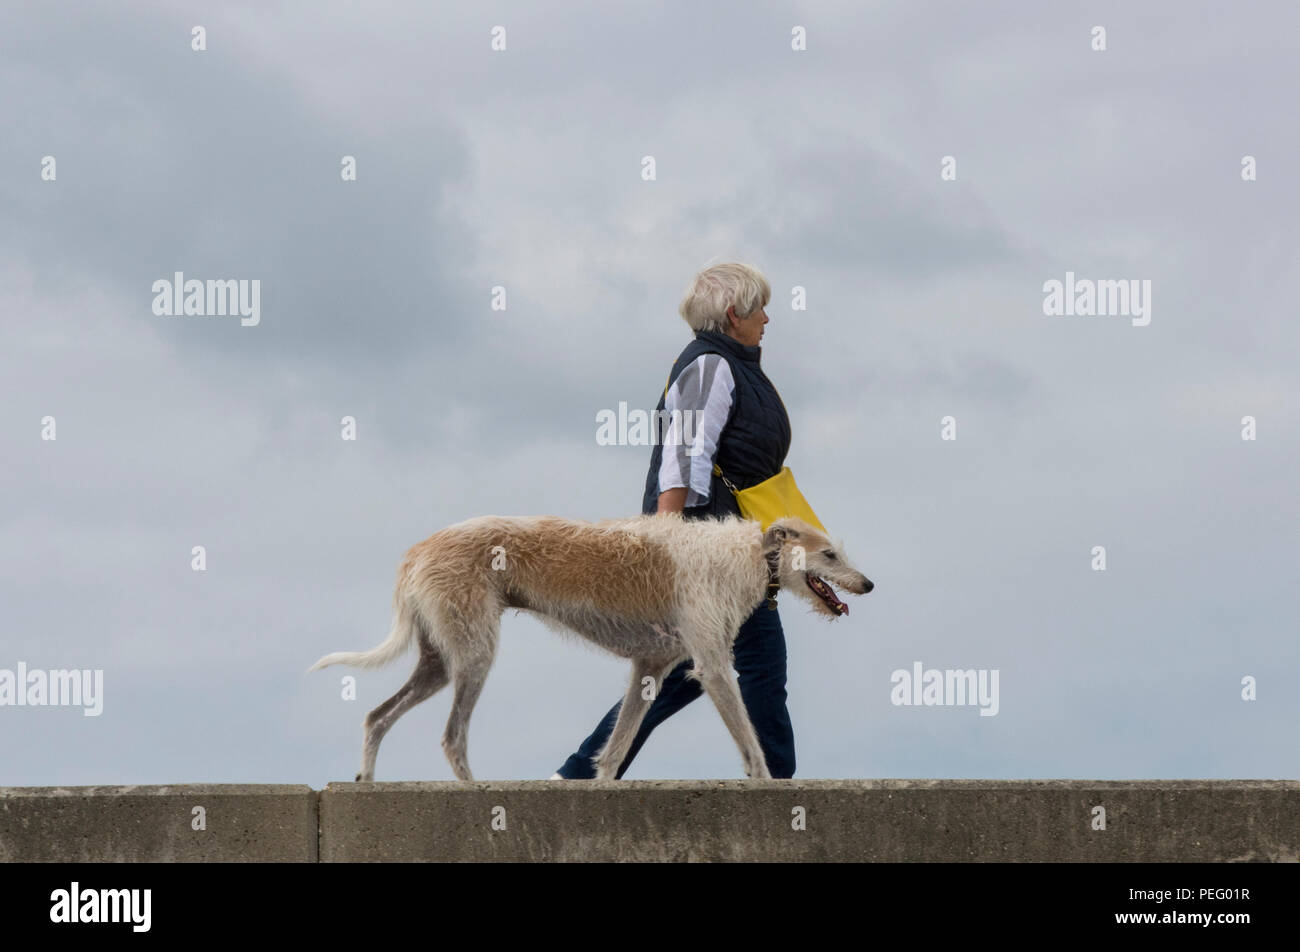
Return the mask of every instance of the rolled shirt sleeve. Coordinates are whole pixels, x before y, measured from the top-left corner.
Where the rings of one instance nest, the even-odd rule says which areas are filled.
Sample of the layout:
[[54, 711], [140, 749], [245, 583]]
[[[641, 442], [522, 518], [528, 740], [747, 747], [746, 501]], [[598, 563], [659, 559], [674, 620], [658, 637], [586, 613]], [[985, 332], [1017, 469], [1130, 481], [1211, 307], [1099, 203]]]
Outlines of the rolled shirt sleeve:
[[663, 450], [658, 480], [660, 493], [673, 488], [686, 487], [688, 491], [685, 505], [689, 507], [703, 504], [709, 500], [713, 464], [720, 434], [728, 419], [734, 397], [735, 385], [728, 362], [718, 354], [703, 354], [682, 371], [665, 394], [664, 424], [655, 428], [662, 434]]

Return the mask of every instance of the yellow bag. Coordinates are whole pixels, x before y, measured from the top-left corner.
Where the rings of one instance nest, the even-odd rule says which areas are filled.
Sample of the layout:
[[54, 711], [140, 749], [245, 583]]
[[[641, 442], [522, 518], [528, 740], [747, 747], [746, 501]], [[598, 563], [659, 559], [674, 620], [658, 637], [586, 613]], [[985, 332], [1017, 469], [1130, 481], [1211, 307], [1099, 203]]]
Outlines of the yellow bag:
[[789, 467], [785, 467], [776, 475], [752, 487], [739, 490], [723, 474], [719, 466], [714, 464], [713, 471], [733, 494], [744, 517], [759, 522], [764, 531], [776, 520], [786, 516], [796, 516], [824, 533], [827, 531], [797, 487], [793, 474]]

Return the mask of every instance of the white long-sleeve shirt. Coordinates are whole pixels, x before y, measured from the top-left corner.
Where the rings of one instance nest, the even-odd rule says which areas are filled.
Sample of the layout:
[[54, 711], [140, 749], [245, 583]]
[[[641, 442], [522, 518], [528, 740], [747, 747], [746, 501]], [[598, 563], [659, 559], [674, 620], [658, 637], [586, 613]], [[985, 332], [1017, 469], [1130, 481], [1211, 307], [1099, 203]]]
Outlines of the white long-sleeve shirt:
[[658, 478], [660, 493], [675, 488], [688, 487], [685, 507], [697, 506], [707, 501], [710, 494], [712, 470], [720, 434], [728, 419], [734, 397], [735, 383], [728, 362], [718, 354], [703, 354], [681, 372], [666, 393], [664, 410], [672, 416], [662, 439], [663, 449]]

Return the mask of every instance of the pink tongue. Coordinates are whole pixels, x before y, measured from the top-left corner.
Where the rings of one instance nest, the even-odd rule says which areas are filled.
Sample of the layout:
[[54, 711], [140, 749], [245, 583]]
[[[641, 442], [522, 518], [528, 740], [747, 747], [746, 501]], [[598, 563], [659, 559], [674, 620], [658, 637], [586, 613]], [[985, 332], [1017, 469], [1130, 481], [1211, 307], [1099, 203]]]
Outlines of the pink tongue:
[[833, 590], [828, 583], [823, 583], [826, 591], [834, 608], [842, 614], [848, 614], [848, 605], [838, 599]]
[[848, 606], [837, 598], [832, 587], [822, 579], [818, 578], [818, 586], [814, 587], [814, 591], [835, 610], [842, 614], [848, 614], [849, 610]]

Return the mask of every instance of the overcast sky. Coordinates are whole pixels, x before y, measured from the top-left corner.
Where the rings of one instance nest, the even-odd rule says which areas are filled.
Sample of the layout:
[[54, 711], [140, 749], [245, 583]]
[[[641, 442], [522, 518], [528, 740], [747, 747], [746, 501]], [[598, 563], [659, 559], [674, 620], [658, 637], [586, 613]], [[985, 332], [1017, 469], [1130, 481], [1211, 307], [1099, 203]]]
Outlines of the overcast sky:
[[[1297, 777], [1300, 333], [1297, 319], [1300, 135], [1294, 118], [1300, 14], [1290, 2], [1022, 3], [13, 3], [0, 8], [0, 492], [0, 668], [103, 669], [103, 710], [0, 706], [0, 785], [351, 780], [359, 762], [362, 716], [404, 682], [414, 658], [358, 677], [358, 700], [341, 699], [342, 668], [303, 674], [325, 652], [371, 648], [387, 635], [395, 569], [406, 549], [441, 527], [475, 515], [551, 513], [590, 520], [638, 512], [650, 448], [597, 445], [598, 411], [652, 405], [689, 332], [676, 307], [691, 275], [711, 260], [744, 260], [761, 267], [773, 286], [762, 363], [792, 414], [790, 465], [819, 514], [878, 588], [832, 624], [783, 598], [799, 777], [1146, 778]], [[548, 778], [623, 691], [628, 665], [508, 614], [499, 655], [470, 728], [470, 764], [479, 779]], [[714, 708], [703, 699], [660, 726], [627, 775], [631, 778], [741, 777], [740, 758]], [[451, 699], [445, 691], [400, 720], [379, 752], [377, 780], [452, 779], [438, 743]], [[891, 704], [891, 672], [913, 667], [998, 670], [1000, 710]], [[154, 281], [187, 277], [260, 280], [260, 319], [154, 315]], [[1044, 282], [1076, 278], [1151, 281], [1150, 319], [1043, 315]], [[356, 417], [357, 440], [340, 438], [342, 417]], [[356, 157], [357, 181], [342, 180], [342, 157]]]

